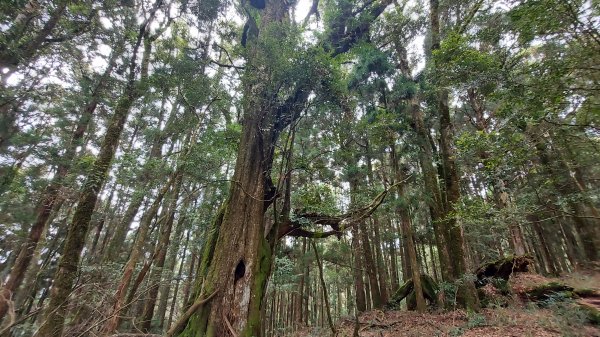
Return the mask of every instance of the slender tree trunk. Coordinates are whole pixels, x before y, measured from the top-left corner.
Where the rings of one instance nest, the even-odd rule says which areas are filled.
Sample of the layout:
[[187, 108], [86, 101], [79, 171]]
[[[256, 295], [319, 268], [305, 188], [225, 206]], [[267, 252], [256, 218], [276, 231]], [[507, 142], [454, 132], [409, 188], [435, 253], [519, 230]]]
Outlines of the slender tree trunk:
[[22, 282], [26, 271], [30, 264], [33, 254], [36, 249], [39, 240], [47, 224], [55, 205], [60, 204], [60, 191], [65, 179], [71, 168], [77, 147], [81, 145], [81, 142], [95, 111], [101, 95], [116, 63], [118, 53], [113, 53], [109, 61], [107, 68], [99, 80], [94, 89], [90, 100], [86, 105], [77, 123], [68, 146], [63, 156], [63, 161], [58, 165], [56, 173], [52, 180], [43, 193], [36, 210], [37, 217], [31, 227], [27, 238], [19, 250], [16, 260], [11, 269], [10, 275], [2, 287], [2, 296], [0, 296], [0, 322], [5, 315], [7, 308], [7, 302], [3, 299], [10, 299], [13, 293], [18, 289]]
[[[182, 213], [178, 219], [174, 237], [176, 244], [172, 245], [169, 250], [165, 265], [168, 272], [163, 272], [163, 277], [166, 278], [161, 284], [160, 291], [160, 296], [159, 303], [157, 307], [156, 318], [158, 322], [158, 328], [163, 329], [165, 321], [166, 312], [168, 307], [168, 302], [176, 266], [176, 259], [181, 246], [180, 242], [182, 241], [185, 227], [189, 225], [186, 219], [186, 213], [190, 203], [185, 203], [182, 207]], [[175, 286], [173, 298], [172, 302], [175, 303], [177, 299], [177, 295], [183, 267], [179, 269], [177, 280]], [[185, 239], [183, 246], [183, 255], [185, 258], [185, 254], [189, 240]], [[173, 311], [173, 305], [171, 311]]]
[[[188, 230], [184, 246], [181, 257], [181, 264], [180, 264], [175, 288], [173, 292], [173, 298], [171, 302], [168, 319], [166, 325], [161, 321], [161, 327], [167, 328], [166, 330], [170, 329], [176, 309], [179, 298], [179, 290], [181, 285], [183, 272], [185, 265], [186, 259], [186, 255], [188, 250], [190, 238], [191, 231]], [[190, 255], [191, 260], [191, 264], [193, 264], [193, 258], [194, 254], [192, 252]], [[182, 299], [185, 306], [186, 297], [185, 299], [185, 295]]]
[[[400, 216], [400, 220], [404, 242], [406, 248], [408, 261], [407, 265], [410, 265], [411, 277], [413, 282], [418, 313], [424, 313], [426, 310], [426, 303], [423, 294], [420, 266], [417, 259], [417, 254], [416, 247], [413, 236], [413, 232], [410, 217], [408, 213], [408, 206], [405, 201], [401, 204], [399, 203], [397, 207], [397, 212]], [[395, 178], [398, 184], [398, 197], [401, 198], [405, 195], [406, 184], [402, 182], [405, 179], [400, 171], [400, 169], [397, 157], [395, 143], [390, 145], [391, 149], [391, 160]]]
[[[387, 303], [389, 298], [387, 284], [389, 277], [384, 261], [381, 243], [380, 222], [376, 214], [371, 215], [371, 226], [373, 230], [373, 243], [377, 269], [377, 273], [379, 277], [379, 290], [382, 304]], [[375, 185], [372, 164], [372, 157], [371, 148], [367, 137], [365, 141], [367, 145], [366, 161], [367, 167], [367, 173], [371, 187]]]
[[121, 311], [126, 303], [127, 288], [128, 290], [136, 266], [142, 254], [144, 246], [152, 221], [156, 215], [162, 203], [163, 198], [169, 189], [173, 184], [175, 179], [179, 179], [180, 173], [176, 172], [161, 189], [158, 194], [152, 205], [144, 215], [141, 220], [136, 239], [133, 245], [131, 253], [125, 266], [115, 294], [115, 300], [110, 317], [103, 326], [102, 331], [106, 334], [112, 334], [118, 327], [121, 320]]
[[179, 108], [179, 102], [176, 102], [173, 107], [163, 130], [154, 139], [149, 154], [148, 158], [137, 180], [136, 188], [132, 195], [132, 198], [126, 210], [109, 243], [109, 248], [104, 256], [104, 261], [117, 261], [122, 254], [123, 246], [126, 241], [126, 237], [130, 227], [144, 200], [146, 195], [149, 191], [153, 178], [152, 171], [154, 167], [154, 161], [158, 159], [162, 156], [162, 148], [169, 135], [169, 131], [176, 122], [177, 109]]
[[[593, 216], [590, 218], [585, 218], [591, 209], [593, 212], [596, 208], [592, 205], [586, 205], [586, 200], [580, 201], [573, 200], [574, 195], [583, 191], [577, 187], [577, 180], [571, 176], [569, 168], [560, 158], [557, 162], [559, 167], [557, 168], [555, 163], [546, 145], [541, 141], [534, 139], [536, 148], [541, 164], [545, 167], [547, 171], [554, 179], [552, 180], [555, 188], [560, 195], [566, 200], [573, 214], [571, 218], [580, 237], [583, 249], [588, 261], [595, 261], [600, 259], [600, 232], [599, 228], [600, 220]], [[533, 138], [537, 137], [534, 134]]]
[[553, 261], [547, 241], [543, 231], [540, 218], [534, 215], [530, 215], [529, 219], [540, 243], [538, 247], [541, 251], [542, 256], [545, 267], [549, 274], [554, 275], [559, 275]]
[[[135, 79], [136, 65], [136, 57], [134, 56], [131, 61], [128, 81], [124, 94], [119, 100], [109, 124], [101, 148], [84, 184], [74, 216], [67, 235], [58, 269], [55, 276], [45, 321], [34, 336], [39, 337], [59, 337], [62, 333], [66, 312], [66, 306], [77, 274], [81, 251], [84, 245], [93, 211], [101, 188], [105, 181], [113, 158], [118, 146], [119, 140], [133, 103], [142, 95], [142, 90], [138, 87], [138, 83]], [[141, 69], [142, 77], [147, 76], [147, 72], [151, 45], [149, 41], [145, 43]], [[133, 55], [136, 55], [145, 34], [145, 30], [150, 20], [146, 20], [142, 26], [133, 50]], [[158, 8], [155, 8], [152, 17]]]
[[335, 335], [336, 331], [331, 315], [331, 311], [329, 302], [329, 298], [325, 281], [323, 275], [323, 268], [316, 245], [311, 239], [311, 242], [317, 263], [319, 272], [319, 276], [323, 292], [323, 299], [325, 306], [325, 311], [327, 318], [328, 323], [333, 335]]
[[369, 280], [371, 297], [374, 308], [381, 308], [384, 303], [382, 300], [379, 287], [377, 276], [376, 262], [373, 258], [373, 254], [370, 242], [368, 235], [367, 227], [365, 223], [361, 223], [359, 230], [360, 235], [362, 243], [362, 251], [365, 263], [366, 270]]
[[161, 229], [160, 236], [155, 253], [156, 258], [153, 270], [150, 277], [150, 288], [148, 291], [147, 299], [144, 305], [141, 328], [143, 332], [149, 332], [150, 330], [158, 293], [161, 283], [161, 277], [166, 258], [167, 252], [170, 242], [171, 231], [173, 226], [177, 203], [179, 196], [179, 192], [181, 188], [183, 178], [180, 173], [175, 179], [173, 190], [171, 196], [171, 202], [169, 206], [168, 216]]
[[[397, 262], [396, 247], [395, 240], [391, 239], [389, 242], [390, 266], [391, 282], [392, 292], [394, 292], [398, 289], [399, 285], [398, 270]], [[391, 220], [388, 220], [388, 227], [392, 227]]]
[[[302, 273], [300, 279], [299, 286], [298, 299], [296, 303], [296, 310], [295, 308], [296, 314], [295, 321], [298, 326], [301, 326], [304, 321], [303, 318], [303, 306], [305, 294], [306, 271], [306, 267], [301, 264], [302, 269]], [[306, 255], [306, 247], [307, 245], [306, 238], [302, 238], [302, 256]]]

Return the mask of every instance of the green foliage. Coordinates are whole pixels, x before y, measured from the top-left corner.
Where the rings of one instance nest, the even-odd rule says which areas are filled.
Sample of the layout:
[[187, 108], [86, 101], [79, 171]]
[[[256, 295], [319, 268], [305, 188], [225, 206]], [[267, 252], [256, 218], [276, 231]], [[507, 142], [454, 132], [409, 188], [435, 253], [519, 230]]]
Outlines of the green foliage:
[[353, 48], [353, 52], [358, 61], [354, 66], [352, 72], [349, 76], [348, 85], [350, 89], [356, 89], [364, 91], [373, 90], [378, 90], [384, 83], [381, 78], [392, 70], [392, 66], [388, 59], [387, 55], [379, 49], [375, 48], [372, 44], [362, 43]]
[[336, 205], [336, 197], [330, 186], [323, 184], [308, 184], [295, 191], [292, 196], [292, 204], [296, 210], [297, 209], [304, 213], [317, 213], [333, 215], [338, 214], [339, 211]]
[[580, 8], [583, 2], [579, 0], [573, 0], [565, 1], [553, 0], [547, 1], [536, 0], [534, 1], [527, 1], [514, 8], [509, 14], [512, 25], [519, 33], [519, 38], [522, 43], [530, 43], [536, 38], [554, 34], [560, 34], [571, 29], [575, 19], [572, 15], [577, 15], [576, 9]]
[[283, 257], [276, 257], [274, 263], [273, 269], [274, 271], [271, 277], [271, 282], [273, 287], [275, 287], [279, 290], [287, 289], [288, 291], [294, 287], [298, 277], [295, 273], [296, 269], [295, 263], [287, 257]]
[[450, 84], [456, 84], [468, 87], [476, 87], [484, 94], [490, 94], [494, 91], [501, 76], [502, 65], [498, 55], [488, 53], [471, 46], [467, 38], [460, 34], [454, 32], [449, 34], [442, 40], [440, 48], [433, 53], [433, 59], [436, 65], [435, 74], [432, 74], [440, 85], [446, 86]]

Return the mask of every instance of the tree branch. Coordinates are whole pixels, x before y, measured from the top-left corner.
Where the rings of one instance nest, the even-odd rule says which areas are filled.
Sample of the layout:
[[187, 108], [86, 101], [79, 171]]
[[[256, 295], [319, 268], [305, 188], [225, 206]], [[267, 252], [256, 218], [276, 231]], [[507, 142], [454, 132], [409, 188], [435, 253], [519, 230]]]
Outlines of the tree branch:
[[246, 68], [242, 66], [238, 66], [231, 64], [224, 64], [211, 59], [210, 62], [218, 66], [222, 67], [231, 68], [240, 69], [244, 69]]
[[198, 298], [186, 311], [173, 325], [168, 331], [166, 335], [168, 337], [172, 337], [180, 332], [188, 321], [191, 316], [206, 303], [212, 299], [220, 290], [215, 290], [212, 294], [205, 298], [198, 297]]
[[299, 221], [290, 219], [281, 225], [278, 236], [280, 238], [287, 236], [313, 238], [325, 238], [334, 235], [340, 237], [343, 232], [359, 223], [366, 218], [372, 215], [383, 202], [388, 193], [395, 187], [407, 181], [412, 176], [408, 176], [407, 178], [390, 186], [375, 197], [371, 203], [364, 207], [338, 216], [332, 216], [315, 213], [306, 213], [298, 215], [297, 218], [303, 218], [308, 220], [317, 225], [329, 225], [334, 230], [321, 232], [309, 231], [302, 228], [303, 224]]
[[303, 21], [303, 24], [301, 25], [305, 26], [307, 25], [310, 18], [313, 14], [318, 19], [316, 20], [320, 19], [320, 14], [318, 11], [319, 0], [313, 0], [313, 2], [311, 8], [306, 16]]
[[[361, 14], [361, 17], [357, 19], [360, 23], [353, 29], [347, 29], [347, 22], [350, 18], [355, 19], [355, 15], [351, 15], [340, 22], [338, 22], [332, 31], [346, 32], [340, 35], [336, 34], [330, 36], [330, 42], [333, 47], [333, 56], [335, 56], [346, 52], [359, 40], [367, 34], [373, 21], [382, 14], [385, 10], [394, 0], [381, 0], [377, 2], [373, 1], [368, 2], [365, 6], [361, 7], [356, 14], [366, 12], [365, 14]], [[373, 6], [368, 10], [367, 9], [371, 5]]]

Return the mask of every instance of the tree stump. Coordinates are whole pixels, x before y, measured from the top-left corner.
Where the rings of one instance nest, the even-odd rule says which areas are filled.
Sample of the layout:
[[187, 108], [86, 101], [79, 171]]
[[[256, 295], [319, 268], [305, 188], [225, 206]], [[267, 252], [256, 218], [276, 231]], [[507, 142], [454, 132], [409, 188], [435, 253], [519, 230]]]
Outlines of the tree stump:
[[[406, 281], [394, 294], [388, 302], [386, 306], [391, 309], [395, 309], [399, 308], [401, 301], [406, 298], [409, 309], [414, 309], [416, 306], [416, 299], [414, 291], [414, 287], [412, 278]], [[428, 275], [422, 273], [421, 280], [423, 291], [423, 295], [430, 305], [437, 305], [437, 293], [439, 288], [436, 282]]]

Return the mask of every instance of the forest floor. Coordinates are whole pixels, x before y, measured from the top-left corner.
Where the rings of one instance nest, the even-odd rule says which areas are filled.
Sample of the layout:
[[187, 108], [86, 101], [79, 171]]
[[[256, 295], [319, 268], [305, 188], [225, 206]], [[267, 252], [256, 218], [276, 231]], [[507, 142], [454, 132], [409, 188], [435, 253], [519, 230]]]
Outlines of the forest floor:
[[[600, 337], [600, 326], [591, 324], [588, 319], [588, 315], [581, 307], [582, 302], [600, 311], [600, 272], [571, 274], [560, 278], [547, 278], [536, 274], [526, 273], [514, 275], [509, 282], [512, 292], [511, 296], [501, 296], [493, 291], [491, 285], [487, 287], [493, 304], [477, 313], [467, 313], [461, 310], [456, 310], [449, 312], [433, 312], [422, 314], [410, 311], [383, 311], [379, 310], [362, 313], [359, 317], [360, 324], [358, 330], [360, 337], [389, 337], [393, 336], [404, 337], [440, 336], [491, 337], [527, 336], [538, 337], [570, 336], [579, 337]], [[591, 297], [575, 299], [553, 299], [544, 302], [542, 306], [526, 300], [525, 291], [549, 282], [560, 282], [577, 289], [585, 289], [592, 293]], [[353, 336], [355, 328], [355, 318], [348, 317], [337, 322], [337, 336]], [[313, 332], [302, 336], [315, 336]]]

